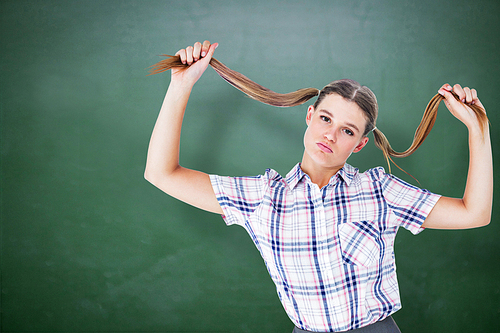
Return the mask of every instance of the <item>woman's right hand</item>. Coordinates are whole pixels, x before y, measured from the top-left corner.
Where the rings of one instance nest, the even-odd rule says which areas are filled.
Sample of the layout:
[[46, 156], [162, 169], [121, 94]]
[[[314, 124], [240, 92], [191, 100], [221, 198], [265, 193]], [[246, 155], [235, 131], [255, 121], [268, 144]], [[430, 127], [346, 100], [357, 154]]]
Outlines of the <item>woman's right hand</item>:
[[179, 56], [182, 62], [183, 63], [189, 65], [189, 67], [185, 69], [172, 69], [171, 72], [172, 81], [185, 82], [192, 85], [198, 80], [207, 68], [215, 50], [218, 46], [218, 43], [211, 44], [209, 41], [204, 41], [203, 44], [197, 41], [193, 46], [189, 46], [184, 49], [179, 50], [175, 55]]

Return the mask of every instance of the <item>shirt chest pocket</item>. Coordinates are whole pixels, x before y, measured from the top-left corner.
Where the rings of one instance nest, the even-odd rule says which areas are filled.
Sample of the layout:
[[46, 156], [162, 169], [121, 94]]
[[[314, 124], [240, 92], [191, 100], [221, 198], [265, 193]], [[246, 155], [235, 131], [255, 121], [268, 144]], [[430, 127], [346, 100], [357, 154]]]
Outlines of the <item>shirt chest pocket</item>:
[[358, 222], [350, 222], [344, 223], [339, 226], [339, 233], [342, 256], [345, 263], [352, 265], [356, 265], [365, 267], [369, 267], [375, 263], [380, 256], [380, 234], [376, 223], [369, 221], [362, 221]]

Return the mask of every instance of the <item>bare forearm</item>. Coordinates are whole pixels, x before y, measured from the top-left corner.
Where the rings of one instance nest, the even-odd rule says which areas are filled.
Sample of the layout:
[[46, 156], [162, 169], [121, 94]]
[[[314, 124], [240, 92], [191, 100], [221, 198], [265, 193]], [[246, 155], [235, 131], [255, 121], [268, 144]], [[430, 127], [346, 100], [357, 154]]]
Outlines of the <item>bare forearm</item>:
[[493, 190], [493, 173], [491, 147], [489, 134], [487, 131], [484, 136], [471, 133], [469, 135], [469, 141], [470, 157], [468, 175], [464, 194], [462, 198], [441, 197], [425, 221], [423, 227], [427, 228], [442, 229], [464, 229], [480, 227], [489, 224], [491, 217]]
[[491, 143], [490, 139], [489, 130], [486, 125], [484, 134], [477, 130], [473, 131], [469, 130], [469, 146], [470, 154], [469, 167], [466, 187], [463, 198], [464, 207], [474, 219], [473, 223], [477, 226], [485, 225], [489, 223], [491, 218], [492, 203], [493, 197], [493, 167]]
[[192, 87], [192, 85], [183, 85], [179, 83], [172, 82], [169, 87], [166, 94], [157, 120], [150, 141], [147, 158], [145, 177], [150, 181], [154, 181], [154, 177], [162, 177], [171, 173], [179, 167], [179, 152], [181, 129], [185, 110]]

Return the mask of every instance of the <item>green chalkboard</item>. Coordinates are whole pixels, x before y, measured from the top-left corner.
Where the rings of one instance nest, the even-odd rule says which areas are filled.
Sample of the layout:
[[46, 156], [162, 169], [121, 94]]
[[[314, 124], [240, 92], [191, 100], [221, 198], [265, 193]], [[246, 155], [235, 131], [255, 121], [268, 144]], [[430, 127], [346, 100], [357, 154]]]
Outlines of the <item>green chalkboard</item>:
[[[375, 1], [168, 1], [112, 0], [0, 1], [0, 55], [1, 315], [0, 332], [291, 332], [293, 326], [283, 310], [259, 253], [242, 227], [226, 227], [220, 216], [200, 211], [175, 200], [150, 185], [143, 176], [149, 138], [169, 81], [169, 73], [147, 77], [147, 68], [162, 58], [157, 56], [206, 39], [219, 43], [215, 58], [278, 93], [306, 87], [320, 88], [335, 79], [352, 78], [374, 90], [381, 108], [377, 126], [385, 133], [397, 151], [407, 149], [428, 101], [443, 83], [459, 83], [475, 87], [490, 116], [494, 155], [499, 151], [497, 101], [500, 73], [500, 3], [496, 1]], [[426, 231], [416, 237], [401, 229], [396, 240], [396, 256], [403, 307], [394, 317], [403, 332], [495, 332], [500, 328], [500, 212], [495, 208], [490, 226], [466, 231]], [[248, 99], [209, 69], [195, 87], [186, 114], [182, 137], [181, 162], [186, 167], [223, 175], [256, 175], [271, 167], [284, 174], [302, 158], [306, 105], [287, 109], [274, 108]], [[417, 153], [397, 162], [428, 190], [449, 196], [462, 196], [465, 183], [468, 157], [466, 128], [442, 107], [433, 131]], [[385, 163], [381, 152], [371, 143], [348, 161], [362, 170]], [[412, 178], [395, 169], [394, 174], [415, 184]]]

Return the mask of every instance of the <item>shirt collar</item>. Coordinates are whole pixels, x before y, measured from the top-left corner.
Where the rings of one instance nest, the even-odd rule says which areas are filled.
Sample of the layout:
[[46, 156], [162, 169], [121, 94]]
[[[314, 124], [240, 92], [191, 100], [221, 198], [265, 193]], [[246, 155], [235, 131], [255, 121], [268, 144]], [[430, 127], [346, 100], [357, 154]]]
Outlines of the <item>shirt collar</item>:
[[[353, 167], [346, 163], [335, 175], [330, 178], [329, 184], [334, 184], [338, 180], [342, 180], [349, 186], [358, 172], [358, 169]], [[300, 168], [300, 163], [297, 163], [287, 175], [285, 180], [290, 188], [294, 189], [299, 182], [306, 176], [305, 172]]]

